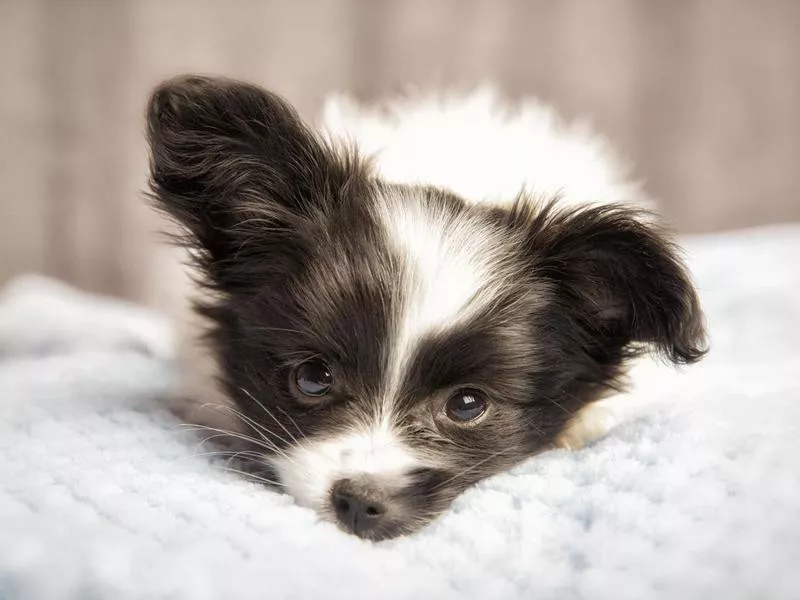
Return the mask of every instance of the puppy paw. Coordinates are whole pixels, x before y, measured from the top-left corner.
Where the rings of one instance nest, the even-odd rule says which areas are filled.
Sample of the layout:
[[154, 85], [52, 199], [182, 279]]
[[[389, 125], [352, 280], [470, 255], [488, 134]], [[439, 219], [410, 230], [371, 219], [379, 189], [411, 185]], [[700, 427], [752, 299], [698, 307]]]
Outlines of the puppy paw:
[[578, 450], [602, 438], [620, 422], [620, 417], [614, 409], [603, 401], [589, 405], [578, 412], [556, 441], [556, 447], [572, 450]]

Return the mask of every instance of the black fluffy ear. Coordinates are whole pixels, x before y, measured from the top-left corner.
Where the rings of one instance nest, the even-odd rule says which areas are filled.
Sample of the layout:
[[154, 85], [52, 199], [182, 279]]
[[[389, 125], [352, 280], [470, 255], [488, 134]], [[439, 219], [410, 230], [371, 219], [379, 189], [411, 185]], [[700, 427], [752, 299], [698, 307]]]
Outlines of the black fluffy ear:
[[230, 289], [245, 284], [250, 275], [246, 270], [232, 268], [233, 258], [240, 265], [248, 258], [261, 258], [279, 248], [285, 252], [301, 233], [302, 223], [313, 215], [326, 211], [358, 171], [355, 156], [344, 153], [337, 154], [302, 122], [295, 110], [281, 98], [256, 86], [232, 80], [195, 76], [183, 76], [163, 82], [153, 93], [148, 104], [147, 125], [151, 156], [151, 189], [157, 203], [180, 223], [188, 234], [188, 242], [200, 251], [202, 264], [214, 284]]
[[701, 358], [706, 351], [704, 321], [695, 290], [676, 248], [655, 224], [651, 215], [628, 207], [615, 205], [559, 210], [553, 202], [533, 216], [533, 227], [529, 238], [538, 273], [554, 281], [564, 301], [564, 307], [601, 346], [623, 352], [641, 344], [649, 346], [676, 363], [691, 363]]

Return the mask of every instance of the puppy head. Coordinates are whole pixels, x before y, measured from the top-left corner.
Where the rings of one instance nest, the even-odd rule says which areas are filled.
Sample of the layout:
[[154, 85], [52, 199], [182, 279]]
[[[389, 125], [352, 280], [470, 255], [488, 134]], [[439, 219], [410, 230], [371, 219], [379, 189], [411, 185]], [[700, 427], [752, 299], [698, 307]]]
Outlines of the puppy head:
[[414, 530], [442, 511], [466, 487], [553, 445], [576, 412], [617, 384], [626, 358], [650, 348], [675, 362], [693, 362], [703, 354], [703, 323], [694, 290], [670, 243], [640, 215], [622, 206], [561, 210], [557, 204], [520, 197], [509, 209], [470, 204], [444, 190], [387, 184], [376, 178], [355, 151], [338, 148], [309, 129], [285, 101], [255, 86], [222, 79], [184, 77], [166, 82], [152, 94], [148, 115], [153, 194], [160, 206], [182, 225], [210, 295], [197, 308], [208, 317], [224, 390], [238, 405], [261, 459], [295, 498], [359, 536], [378, 540]]

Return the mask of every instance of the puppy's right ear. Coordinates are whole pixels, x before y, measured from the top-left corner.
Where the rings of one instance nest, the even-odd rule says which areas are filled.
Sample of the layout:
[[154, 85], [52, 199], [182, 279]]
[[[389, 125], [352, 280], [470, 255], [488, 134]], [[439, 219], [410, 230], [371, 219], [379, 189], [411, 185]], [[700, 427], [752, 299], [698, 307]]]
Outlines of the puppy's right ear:
[[351, 154], [338, 154], [304, 124], [294, 109], [281, 98], [256, 86], [233, 80], [195, 76], [182, 76], [164, 82], [152, 93], [147, 110], [147, 125], [151, 156], [151, 190], [156, 202], [184, 228], [189, 243], [200, 251], [202, 266], [215, 284], [229, 289], [248, 284], [252, 274], [241, 268], [232, 268], [234, 260], [241, 266], [249, 258], [257, 261], [277, 249], [288, 250], [288, 240], [295, 238], [303, 220], [330, 207], [359, 171], [358, 160]]

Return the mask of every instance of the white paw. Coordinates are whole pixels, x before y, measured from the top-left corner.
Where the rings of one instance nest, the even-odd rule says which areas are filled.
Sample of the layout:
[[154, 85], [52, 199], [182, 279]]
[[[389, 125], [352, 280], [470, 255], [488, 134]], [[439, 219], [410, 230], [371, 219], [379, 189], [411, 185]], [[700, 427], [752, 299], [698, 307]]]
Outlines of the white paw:
[[620, 422], [620, 418], [616, 411], [604, 401], [600, 401], [587, 406], [577, 413], [566, 429], [559, 437], [556, 443], [557, 446], [571, 450], [577, 450], [603, 437]]

